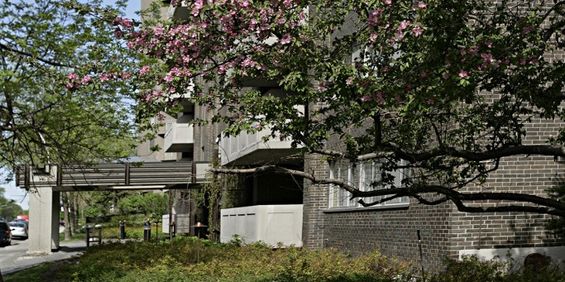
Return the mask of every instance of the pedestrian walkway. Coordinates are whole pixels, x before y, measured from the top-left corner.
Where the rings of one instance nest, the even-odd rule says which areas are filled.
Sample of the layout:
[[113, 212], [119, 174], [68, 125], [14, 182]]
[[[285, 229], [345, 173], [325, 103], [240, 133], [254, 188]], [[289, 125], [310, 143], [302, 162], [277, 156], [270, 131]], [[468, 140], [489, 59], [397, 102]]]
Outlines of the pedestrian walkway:
[[5, 259], [1, 260], [0, 268], [3, 274], [7, 274], [23, 270], [42, 263], [63, 260], [82, 255], [86, 249], [86, 243], [84, 240], [76, 241], [62, 241], [60, 244], [60, 248], [58, 251], [47, 254], [37, 255], [33, 255], [27, 254], [27, 240], [25, 241], [19, 241], [15, 244], [0, 249], [0, 256], [4, 256]]

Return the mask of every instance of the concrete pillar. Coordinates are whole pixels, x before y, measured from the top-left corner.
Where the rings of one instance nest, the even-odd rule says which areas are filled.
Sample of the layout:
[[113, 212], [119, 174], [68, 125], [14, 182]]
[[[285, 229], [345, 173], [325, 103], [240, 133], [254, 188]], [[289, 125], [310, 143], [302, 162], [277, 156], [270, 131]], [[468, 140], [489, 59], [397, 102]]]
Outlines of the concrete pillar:
[[56, 191], [53, 191], [52, 187], [38, 187], [36, 190], [30, 193], [29, 206], [29, 246], [28, 253], [34, 254], [47, 253], [58, 250], [59, 246], [59, 225], [60, 203], [60, 193]]

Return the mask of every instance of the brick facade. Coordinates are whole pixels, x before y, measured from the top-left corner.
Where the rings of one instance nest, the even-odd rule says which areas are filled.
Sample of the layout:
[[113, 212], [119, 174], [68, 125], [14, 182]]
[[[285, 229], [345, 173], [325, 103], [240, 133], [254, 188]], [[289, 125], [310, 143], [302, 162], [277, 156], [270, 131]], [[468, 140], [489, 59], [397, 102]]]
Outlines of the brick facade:
[[[550, 217], [546, 215], [518, 213], [496, 213], [474, 214], [459, 212], [453, 204], [447, 203], [436, 206], [427, 206], [419, 204], [412, 199], [407, 207], [392, 209], [375, 208], [371, 209], [355, 208], [342, 210], [328, 209], [328, 185], [313, 185], [306, 183], [304, 191], [304, 227], [303, 232], [304, 246], [312, 248], [331, 247], [356, 255], [377, 250], [385, 255], [411, 261], [418, 267], [420, 262], [417, 237], [417, 229], [422, 235], [423, 262], [426, 271], [440, 271], [445, 258], [457, 258], [460, 250], [560, 246], [565, 245], [565, 239], [556, 237], [544, 227]], [[546, 189], [562, 182], [565, 164], [555, 161], [553, 157], [525, 156], [504, 158], [499, 169], [490, 176], [484, 184], [466, 187], [465, 190], [502, 191], [529, 193], [544, 195]], [[310, 155], [305, 158], [305, 171], [314, 173], [316, 177], [329, 177], [329, 166], [325, 158], [317, 155]], [[534, 135], [525, 140], [525, 144], [537, 144], [549, 136], [550, 132], [555, 132], [558, 123], [540, 126], [546, 131], [534, 130]]]

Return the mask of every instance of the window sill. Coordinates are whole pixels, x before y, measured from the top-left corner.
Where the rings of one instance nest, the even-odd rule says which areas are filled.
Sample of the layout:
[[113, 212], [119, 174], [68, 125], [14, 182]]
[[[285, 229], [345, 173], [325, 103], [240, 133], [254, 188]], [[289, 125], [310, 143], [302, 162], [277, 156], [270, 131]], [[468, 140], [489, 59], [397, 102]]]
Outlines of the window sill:
[[380, 206], [364, 207], [340, 207], [323, 209], [322, 212], [325, 213], [335, 213], [358, 212], [377, 211], [400, 210], [407, 210], [409, 207], [409, 203], [401, 203], [399, 204], [392, 204]]

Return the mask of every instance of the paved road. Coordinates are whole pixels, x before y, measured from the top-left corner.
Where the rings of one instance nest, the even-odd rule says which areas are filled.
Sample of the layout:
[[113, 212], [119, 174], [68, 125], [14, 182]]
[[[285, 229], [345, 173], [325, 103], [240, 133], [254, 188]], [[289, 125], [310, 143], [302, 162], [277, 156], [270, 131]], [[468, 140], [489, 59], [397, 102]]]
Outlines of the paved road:
[[3, 275], [14, 272], [45, 262], [65, 259], [80, 255], [85, 249], [85, 241], [66, 241], [60, 243], [60, 250], [46, 255], [31, 255], [27, 254], [29, 240], [14, 240], [13, 238], [11, 246], [0, 247], [0, 269]]

